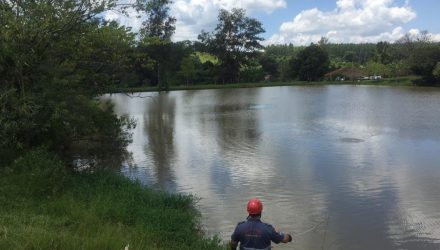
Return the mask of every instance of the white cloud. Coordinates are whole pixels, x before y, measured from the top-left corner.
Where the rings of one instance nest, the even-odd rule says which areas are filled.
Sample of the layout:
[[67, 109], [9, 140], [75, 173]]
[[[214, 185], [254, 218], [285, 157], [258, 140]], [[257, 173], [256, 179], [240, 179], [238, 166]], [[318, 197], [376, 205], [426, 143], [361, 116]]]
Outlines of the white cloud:
[[110, 11], [106, 11], [103, 16], [105, 20], [112, 21], [116, 21], [122, 25], [127, 26], [125, 27], [130, 27], [136, 32], [139, 30], [142, 25], [143, 20], [142, 19], [137, 17], [139, 14], [133, 9], [128, 9], [126, 14], [125, 15], [118, 11], [114, 11], [114, 10]]
[[[383, 40], [392, 42], [402, 37], [407, 32], [402, 26], [415, 19], [417, 15], [410, 5], [408, 0], [401, 5], [396, 4], [396, 0], [337, 0], [335, 9], [331, 11], [323, 11], [317, 8], [302, 11], [289, 22], [285, 22], [280, 26], [279, 31], [268, 39], [264, 44], [276, 44], [289, 43], [305, 45], [317, 41], [323, 36], [329, 37], [330, 42], [345, 43], [377, 42]], [[196, 40], [201, 30], [212, 31], [217, 23], [217, 17], [219, 9], [245, 8], [249, 15], [258, 12], [271, 13], [279, 9], [287, 7], [287, 0], [175, 0], [171, 7], [171, 15], [177, 18], [176, 31], [173, 37], [173, 41], [190, 40]], [[108, 20], [116, 20], [123, 25], [133, 28], [134, 32], [138, 31], [142, 24], [142, 18], [136, 18], [139, 14], [131, 8], [128, 12], [128, 17], [116, 11], [110, 11], [103, 14], [104, 18]], [[431, 34], [431, 38], [436, 41], [440, 41], [440, 34]], [[122, 3], [128, 3], [134, 0], [118, 0]], [[415, 28], [412, 32], [421, 32]]]
[[[284, 8], [288, 5], [285, 0], [200, 0], [175, 0], [173, 4], [170, 7], [171, 15], [176, 17], [176, 31], [173, 37], [173, 41], [190, 40], [196, 40], [199, 33], [203, 29], [208, 31], [213, 29], [217, 22], [218, 11], [221, 9], [243, 8], [249, 13], [261, 12], [270, 13], [277, 9]], [[142, 24], [142, 19], [136, 18], [137, 14], [135, 10], [129, 10], [128, 17], [114, 11], [105, 12], [103, 17], [107, 20], [115, 20], [124, 25], [133, 28], [134, 31], [138, 31]], [[123, 3], [130, 2], [130, 0], [119, 0]]]
[[[106, 11], [103, 13], [103, 17], [105, 20], [112, 21], [116, 21], [122, 25], [126, 26], [127, 27], [131, 27], [135, 32], [139, 31], [139, 30], [142, 25], [143, 20], [142, 18], [138, 18], [139, 14], [134, 8], [129, 8], [125, 10], [125, 14], [123, 13], [122, 8], [117, 8], [112, 10]], [[134, 4], [135, 0], [118, 0], [118, 4], [122, 6], [124, 6]]]
[[440, 34], [431, 34], [432, 39], [437, 42], [440, 42]]
[[176, 31], [173, 40], [177, 41], [184, 40], [196, 40], [198, 35], [202, 29], [207, 30], [211, 30], [216, 26], [218, 11], [223, 8], [229, 10], [233, 8], [244, 8], [248, 13], [259, 12], [263, 12], [270, 13], [277, 9], [286, 7], [287, 5], [285, 0], [243, 0], [239, 1], [235, 0], [176, 0], [171, 8], [173, 16], [175, 16], [177, 20], [176, 27]]
[[383, 40], [390, 41], [394, 41], [400, 38], [405, 32], [402, 25], [416, 18], [416, 14], [407, 1], [401, 6], [396, 5], [395, 0], [337, 0], [335, 10], [325, 12], [316, 8], [302, 11], [292, 21], [283, 23], [280, 27], [279, 32], [273, 35], [266, 43], [284, 43], [305, 44], [312, 42], [316, 42], [323, 36], [328, 37], [331, 42], [351, 42], [355, 43], [364, 42], [375, 42]]
[[[414, 39], [417, 39], [421, 34], [422, 36], [422, 31], [418, 29], [410, 29], [407, 33]], [[427, 34], [430, 40], [437, 42], [440, 42], [440, 34], [429, 33], [428, 31], [428, 34]]]
[[179, 41], [182, 40], [197, 40], [197, 34], [199, 34], [202, 29], [211, 30], [215, 25], [216, 21], [217, 13], [219, 9], [219, 5], [215, 5], [213, 1], [201, 0], [176, 0], [172, 7], [172, 14], [177, 18], [176, 27], [176, 31], [173, 40]]

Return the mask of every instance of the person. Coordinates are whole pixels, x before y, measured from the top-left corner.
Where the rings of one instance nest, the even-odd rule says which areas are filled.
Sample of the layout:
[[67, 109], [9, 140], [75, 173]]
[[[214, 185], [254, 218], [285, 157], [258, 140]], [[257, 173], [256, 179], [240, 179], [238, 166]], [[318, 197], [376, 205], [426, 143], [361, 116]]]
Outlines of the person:
[[231, 249], [236, 249], [240, 242], [240, 250], [248, 250], [267, 249], [271, 249], [271, 241], [278, 245], [281, 241], [283, 243], [287, 243], [292, 241], [292, 236], [281, 232], [277, 232], [272, 225], [265, 223], [261, 222], [261, 216], [263, 208], [262, 202], [258, 199], [253, 198], [249, 200], [247, 204], [247, 211], [249, 215], [245, 221], [238, 223], [231, 237], [230, 245]]

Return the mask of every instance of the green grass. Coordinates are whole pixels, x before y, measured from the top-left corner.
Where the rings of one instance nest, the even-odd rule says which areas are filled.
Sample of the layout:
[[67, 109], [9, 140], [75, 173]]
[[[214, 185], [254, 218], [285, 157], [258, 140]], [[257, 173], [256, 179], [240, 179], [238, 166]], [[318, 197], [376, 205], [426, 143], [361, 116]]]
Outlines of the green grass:
[[111, 171], [100, 171], [84, 173], [77, 173], [66, 170], [60, 161], [45, 152], [37, 151], [29, 154], [15, 162], [12, 166], [0, 170], [0, 241], [0, 249], [124, 249], [128, 244], [130, 249], [223, 249], [218, 239], [209, 239], [199, 230], [198, 213], [194, 207], [194, 198], [190, 196], [178, 195], [155, 191]]
[[[415, 86], [413, 82], [421, 77], [414, 76], [408, 76], [404, 77], [387, 78], [380, 80], [344, 81], [313, 81], [309, 82], [305, 81], [291, 81], [269, 82], [243, 83], [215, 84], [206, 84], [186, 85], [170, 86], [170, 91], [183, 90], [217, 89], [240, 88], [272, 87], [279, 86], [312, 86], [335, 85], [364, 85], [387, 86]], [[107, 92], [118, 93], [143, 92], [154, 92], [160, 90], [156, 87], [128, 87], [126, 88], [119, 88], [111, 89]]]

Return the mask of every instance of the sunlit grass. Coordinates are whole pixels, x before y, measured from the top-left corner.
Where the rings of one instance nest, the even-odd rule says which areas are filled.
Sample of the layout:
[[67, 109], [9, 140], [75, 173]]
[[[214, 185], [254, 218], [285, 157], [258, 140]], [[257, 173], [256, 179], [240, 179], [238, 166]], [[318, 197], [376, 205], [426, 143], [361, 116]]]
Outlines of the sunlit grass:
[[[199, 230], [198, 213], [194, 208], [194, 200], [192, 196], [177, 195], [154, 191], [113, 172], [107, 171], [99, 171], [92, 173], [76, 173], [62, 169], [62, 164], [45, 153], [33, 153], [18, 161], [10, 169], [1, 169], [0, 188], [0, 249], [124, 249], [128, 244], [130, 249], [223, 249], [218, 245], [219, 240], [205, 238]], [[64, 176], [59, 182], [55, 183], [60, 176]], [[45, 167], [50, 171], [42, 171]], [[26, 180], [26, 184], [19, 180]]]

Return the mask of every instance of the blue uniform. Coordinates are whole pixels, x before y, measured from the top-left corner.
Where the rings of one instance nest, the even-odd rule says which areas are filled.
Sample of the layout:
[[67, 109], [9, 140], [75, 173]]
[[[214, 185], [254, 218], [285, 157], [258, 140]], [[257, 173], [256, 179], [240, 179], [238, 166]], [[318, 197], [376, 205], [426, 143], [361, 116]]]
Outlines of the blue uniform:
[[245, 221], [238, 223], [231, 237], [232, 241], [240, 242], [240, 249], [242, 250], [271, 249], [271, 241], [277, 244], [281, 242], [284, 238], [284, 234], [276, 232], [272, 225], [261, 222], [261, 220], [257, 218], [250, 218]]

